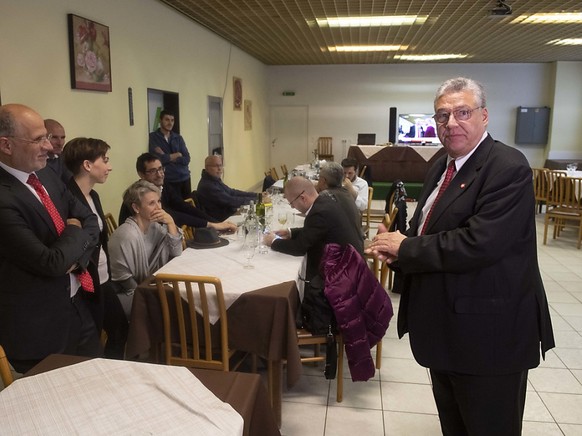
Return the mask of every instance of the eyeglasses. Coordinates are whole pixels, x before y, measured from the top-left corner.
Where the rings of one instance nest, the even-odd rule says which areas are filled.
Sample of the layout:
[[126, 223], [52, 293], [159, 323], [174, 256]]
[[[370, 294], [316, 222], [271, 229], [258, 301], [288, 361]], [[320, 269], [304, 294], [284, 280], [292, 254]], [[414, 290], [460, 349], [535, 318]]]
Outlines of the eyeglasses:
[[30, 139], [18, 137], [10, 135], [7, 136], [21, 141], [29, 143], [38, 145], [46, 141], [50, 142], [53, 136], [52, 134], [48, 134], [35, 139]]
[[455, 120], [460, 121], [466, 121], [470, 119], [474, 111], [483, 108], [481, 106], [471, 109], [461, 109], [455, 110], [451, 112], [441, 111], [437, 112], [433, 117], [437, 124], [444, 124], [448, 123], [451, 113], [454, 115]]
[[293, 203], [298, 200], [301, 196], [302, 195], [306, 192], [303, 190], [300, 194], [291, 201], [290, 200], [289, 204], [291, 207]]
[[146, 174], [151, 176], [156, 174], [163, 175], [165, 172], [165, 170], [163, 166], [162, 167], [149, 169], [145, 171], [145, 175]]

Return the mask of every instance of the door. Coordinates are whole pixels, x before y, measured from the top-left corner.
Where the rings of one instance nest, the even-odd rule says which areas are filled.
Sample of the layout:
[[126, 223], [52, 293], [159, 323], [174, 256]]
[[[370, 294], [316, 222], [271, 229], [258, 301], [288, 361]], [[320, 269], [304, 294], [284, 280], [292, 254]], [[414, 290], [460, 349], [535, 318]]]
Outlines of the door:
[[280, 165], [285, 164], [289, 170], [302, 163], [310, 162], [313, 158], [308, 147], [308, 106], [271, 106], [270, 111], [270, 133], [271, 149], [270, 158], [271, 166], [279, 169]]
[[222, 98], [212, 96], [208, 96], [208, 155], [221, 154], [224, 159], [223, 140], [223, 125], [222, 102]]

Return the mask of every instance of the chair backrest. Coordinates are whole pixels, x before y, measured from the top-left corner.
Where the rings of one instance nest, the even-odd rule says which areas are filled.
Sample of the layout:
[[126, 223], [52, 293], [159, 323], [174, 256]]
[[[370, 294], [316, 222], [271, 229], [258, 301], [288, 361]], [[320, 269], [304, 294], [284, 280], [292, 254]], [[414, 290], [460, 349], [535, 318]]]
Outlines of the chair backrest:
[[13, 382], [13, 378], [12, 373], [10, 369], [9, 363], [4, 350], [0, 344], [0, 377], [5, 387], [7, 387]]
[[548, 204], [556, 207], [572, 209], [578, 211], [582, 209], [582, 206], [580, 201], [582, 193], [582, 178], [570, 177], [565, 173], [556, 171], [552, 171], [550, 174], [550, 178], [551, 188], [548, 194]]
[[270, 171], [270, 174], [272, 178], [276, 181], [279, 180], [279, 176], [278, 175], [275, 167], [272, 167]]
[[321, 155], [326, 155], [328, 156], [333, 154], [332, 147], [332, 137], [319, 137], [317, 143], [317, 147], [318, 153], [321, 157]]
[[359, 175], [360, 178], [364, 178], [364, 176], [367, 168], [366, 164], [365, 166], [364, 164], [360, 170]]
[[115, 219], [111, 213], [106, 213], [104, 217], [106, 222], [108, 235], [109, 235], [110, 237], [114, 230], [118, 227], [117, 223]]
[[189, 198], [184, 199], [184, 202], [188, 203], [194, 207], [196, 207], [196, 205], [193, 199], [194, 198], [189, 197]]
[[382, 223], [386, 228], [389, 231], [387, 232], [391, 232], [395, 231], [396, 221], [396, 217], [398, 213], [398, 207], [393, 207], [389, 214], [387, 212]]
[[546, 201], [548, 196], [549, 188], [549, 169], [545, 168], [532, 168], [533, 175], [534, 191], [536, 200], [542, 201]]
[[194, 232], [195, 230], [190, 226], [184, 224], [181, 227], [183, 233], [184, 239], [183, 237], [182, 244], [184, 250], [187, 246], [187, 242], [188, 240], [192, 240], [194, 237]]
[[283, 176], [283, 177], [288, 176], [288, 170], [286, 166], [286, 164], [282, 164], [281, 167], [282, 172]]
[[372, 203], [374, 188], [369, 186], [368, 189], [368, 198], [367, 207], [364, 213], [365, 222], [369, 229], [370, 226], [371, 218], [371, 213]]
[[[228, 334], [228, 324], [221, 280], [215, 277], [166, 274], [157, 274], [155, 280], [162, 308], [164, 331], [164, 355], [166, 364], [173, 365], [228, 371], [229, 367]], [[210, 322], [209, 307], [209, 301], [215, 302], [218, 309], [219, 320], [214, 328]], [[219, 328], [219, 338], [215, 341], [211, 331]], [[197, 308], [201, 311], [203, 315], [198, 315]], [[217, 347], [212, 346], [216, 341]]]

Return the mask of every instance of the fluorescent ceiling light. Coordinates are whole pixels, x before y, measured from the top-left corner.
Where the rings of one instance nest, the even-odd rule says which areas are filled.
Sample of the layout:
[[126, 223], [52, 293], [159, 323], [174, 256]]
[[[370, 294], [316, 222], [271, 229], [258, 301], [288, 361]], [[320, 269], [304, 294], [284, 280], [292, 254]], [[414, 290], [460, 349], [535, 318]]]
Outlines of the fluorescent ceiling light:
[[461, 59], [469, 56], [465, 54], [445, 54], [423, 55], [402, 55], [394, 55], [394, 59], [398, 59], [412, 61], [433, 61], [438, 60], [457, 59]]
[[522, 15], [513, 20], [511, 23], [529, 23], [538, 24], [577, 23], [582, 23], [582, 13], [537, 13], [539, 14], [527, 15]]
[[408, 48], [407, 46], [395, 45], [348, 45], [344, 46], [331, 46], [327, 48], [331, 51], [344, 52], [370, 52], [389, 51], [393, 51], [404, 50]]
[[582, 38], [567, 38], [565, 39], [557, 39], [550, 41], [545, 44], [549, 45], [582, 45]]
[[320, 27], [374, 27], [397, 26], [419, 24], [423, 24], [429, 16], [406, 15], [400, 16], [379, 16], [357, 17], [318, 18], [315, 20]]

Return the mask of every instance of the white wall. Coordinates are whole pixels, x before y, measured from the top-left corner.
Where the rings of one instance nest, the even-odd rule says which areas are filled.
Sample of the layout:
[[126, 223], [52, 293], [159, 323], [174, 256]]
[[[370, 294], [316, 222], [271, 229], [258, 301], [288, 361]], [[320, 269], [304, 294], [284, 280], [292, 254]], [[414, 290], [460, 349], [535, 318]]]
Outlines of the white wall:
[[[98, 187], [106, 212], [118, 213], [122, 190], [136, 179], [135, 158], [147, 149], [148, 126], [147, 88], [178, 92], [180, 99], [181, 132], [192, 156], [191, 169], [193, 186], [196, 186], [207, 150], [207, 95], [224, 97], [224, 136], [226, 161], [225, 182], [234, 187], [245, 189], [258, 184], [268, 166], [268, 113], [265, 65], [156, 0], [50, 0], [2, 0], [0, 16], [0, 89], [3, 103], [21, 103], [34, 107], [44, 118], [55, 118], [65, 126], [68, 140], [78, 136], [89, 136], [103, 139], [111, 145], [110, 157], [114, 168], [106, 185]], [[70, 89], [67, 25], [67, 13], [73, 13], [110, 27], [113, 93], [105, 93]], [[243, 98], [253, 101], [253, 130], [244, 132], [243, 111], [232, 111], [232, 75], [243, 79]], [[129, 86], [133, 89], [135, 126], [129, 126], [127, 92]]]
[[[517, 106], [552, 106], [559, 103], [553, 101], [553, 64], [447, 64], [429, 65], [409, 64], [405, 65], [339, 65], [317, 66], [277, 66], [267, 67], [269, 83], [269, 105], [309, 105], [309, 134], [310, 147], [314, 148], [317, 136], [330, 136], [334, 138], [334, 154], [346, 154], [347, 150], [341, 150], [343, 139], [346, 144], [355, 143], [358, 133], [376, 133], [377, 144], [388, 142], [389, 107], [397, 107], [399, 113], [432, 113], [434, 94], [440, 83], [449, 78], [464, 75], [480, 81], [486, 86], [490, 119], [488, 130], [493, 137], [514, 146], [516, 111]], [[519, 145], [519, 149], [524, 153], [533, 166], [542, 165], [546, 157], [546, 147], [542, 145]], [[293, 91], [297, 94], [292, 97], [282, 96], [282, 91]]]

